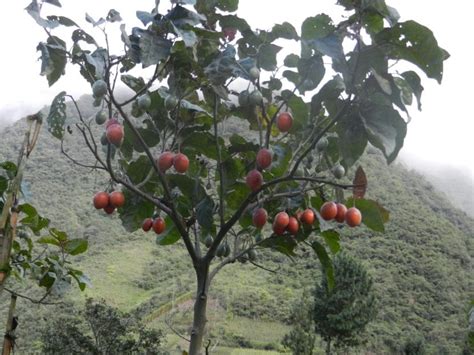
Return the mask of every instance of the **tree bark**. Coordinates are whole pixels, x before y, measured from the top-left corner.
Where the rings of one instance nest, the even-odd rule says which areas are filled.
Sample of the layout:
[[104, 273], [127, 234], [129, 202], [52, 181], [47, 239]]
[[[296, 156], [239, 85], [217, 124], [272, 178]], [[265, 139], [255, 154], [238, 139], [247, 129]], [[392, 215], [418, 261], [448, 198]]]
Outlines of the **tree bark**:
[[207, 312], [208, 292], [210, 280], [209, 277], [209, 262], [204, 259], [196, 266], [197, 286], [196, 298], [194, 306], [193, 326], [191, 332], [191, 339], [189, 349], [189, 355], [199, 355], [203, 354], [203, 338], [205, 333], [207, 320], [206, 314]]
[[326, 355], [330, 355], [331, 353], [331, 339], [329, 339], [327, 340], [326, 349]]
[[15, 344], [15, 339], [14, 334], [13, 323], [14, 313], [16, 308], [16, 304], [17, 296], [13, 294], [12, 293], [10, 304], [8, 316], [6, 326], [6, 332], [4, 336], [4, 339], [2, 355], [10, 355], [13, 348], [14, 348]]

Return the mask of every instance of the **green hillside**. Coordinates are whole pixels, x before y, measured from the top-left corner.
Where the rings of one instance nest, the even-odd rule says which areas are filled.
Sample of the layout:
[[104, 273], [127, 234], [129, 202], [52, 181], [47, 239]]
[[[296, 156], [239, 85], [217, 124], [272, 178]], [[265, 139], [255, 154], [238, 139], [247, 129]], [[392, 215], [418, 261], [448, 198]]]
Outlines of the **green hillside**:
[[[472, 268], [474, 221], [463, 212], [455, 208], [420, 175], [396, 165], [388, 167], [379, 155], [369, 151], [362, 163], [369, 179], [368, 197], [381, 201], [392, 215], [385, 234], [375, 233], [362, 228], [345, 232], [343, 248], [364, 261], [374, 278], [380, 309], [377, 320], [370, 326], [367, 347], [360, 352], [370, 351], [377, 354], [394, 353], [408, 340], [418, 335], [424, 337], [428, 354], [460, 354], [464, 346], [467, 302], [474, 297], [474, 282]], [[91, 204], [92, 194], [106, 186], [107, 180], [101, 174], [72, 165], [60, 152], [59, 144], [44, 131], [38, 146], [32, 157], [25, 179], [25, 197], [58, 226], [73, 235], [88, 237], [90, 244], [89, 252], [80, 258], [81, 267], [92, 279], [93, 286], [81, 294], [71, 293], [68, 297], [73, 303], [67, 307], [37, 306], [20, 300], [18, 305], [20, 322], [17, 354], [29, 354], [39, 350], [38, 331], [48, 320], [71, 307], [79, 307], [85, 297], [100, 297], [125, 310], [137, 312], [150, 326], [162, 328], [167, 334], [167, 348], [174, 351], [185, 345], [170, 329], [169, 324], [179, 332], [185, 333], [190, 320], [194, 282], [193, 269], [180, 242], [170, 247], [157, 246], [152, 235], [139, 232], [131, 235], [124, 231], [117, 216], [109, 217], [95, 210]], [[261, 253], [259, 262], [275, 272], [266, 272], [249, 265], [236, 264], [223, 269], [213, 286], [209, 326], [216, 354], [267, 354], [284, 351], [280, 341], [290, 328], [288, 322], [290, 306], [302, 295], [303, 289], [312, 287], [320, 278], [319, 265], [312, 252], [301, 248], [298, 252], [302, 257], [293, 262], [280, 255]], [[23, 122], [19, 123], [0, 132], [0, 159], [14, 158], [21, 141]], [[68, 136], [66, 147], [76, 157], [87, 160], [87, 150], [78, 144], [79, 135]], [[6, 308], [6, 297], [2, 298], [2, 309]]]

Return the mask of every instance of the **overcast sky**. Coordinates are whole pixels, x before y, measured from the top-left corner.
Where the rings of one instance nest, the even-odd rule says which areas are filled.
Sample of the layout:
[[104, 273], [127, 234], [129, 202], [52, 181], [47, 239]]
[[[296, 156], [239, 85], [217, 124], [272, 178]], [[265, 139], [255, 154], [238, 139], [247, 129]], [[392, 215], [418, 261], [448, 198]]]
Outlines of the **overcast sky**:
[[[442, 86], [433, 81], [422, 77], [425, 90], [422, 97], [423, 111], [410, 110], [413, 118], [409, 126], [403, 154], [422, 160], [463, 166], [474, 175], [474, 116], [472, 112], [473, 101], [471, 94], [474, 76], [472, 66], [474, 50], [472, 38], [467, 36], [473, 31], [470, 25], [473, 5], [467, 0], [452, 0], [448, 2], [425, 0], [387, 0], [388, 4], [396, 8], [402, 16], [401, 20], [413, 19], [433, 29], [440, 45], [450, 52], [451, 58], [446, 62]], [[60, 79], [52, 88], [48, 88], [46, 78], [39, 76], [40, 66], [36, 45], [45, 38], [45, 33], [24, 10], [31, 0], [0, 0], [0, 28], [2, 36], [2, 52], [0, 56], [0, 120], [15, 120], [27, 114], [35, 112], [51, 102], [52, 98], [62, 90], [77, 95], [91, 91], [85, 81], [78, 80], [75, 67], [67, 66], [67, 76]], [[274, 23], [289, 21], [298, 28], [304, 18], [324, 11], [338, 20], [338, 7], [334, 6], [335, 0], [240, 0], [240, 12], [255, 28], [270, 29]], [[80, 0], [62, 0], [63, 10], [49, 5], [51, 12], [71, 17], [82, 25], [85, 11], [95, 18], [106, 15], [111, 6], [118, 10], [126, 22], [128, 29], [139, 24], [135, 17], [135, 9], [150, 10], [154, 3], [152, 0]]]

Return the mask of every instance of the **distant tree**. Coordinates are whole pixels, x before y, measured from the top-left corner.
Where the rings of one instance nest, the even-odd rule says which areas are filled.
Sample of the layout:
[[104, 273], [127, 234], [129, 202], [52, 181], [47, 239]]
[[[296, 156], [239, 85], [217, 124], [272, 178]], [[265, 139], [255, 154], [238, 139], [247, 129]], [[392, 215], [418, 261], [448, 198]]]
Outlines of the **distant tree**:
[[423, 336], [417, 335], [406, 340], [403, 346], [401, 353], [404, 355], [422, 355], [426, 353], [425, 350], [425, 340]]
[[294, 304], [290, 318], [290, 321], [293, 326], [292, 330], [287, 334], [285, 336], [283, 340], [283, 345], [290, 349], [293, 354], [309, 355], [313, 354], [316, 337], [314, 330], [314, 324], [311, 315], [311, 311], [314, 307], [310, 292], [304, 291], [302, 297], [298, 302]]
[[314, 294], [314, 308], [313, 317], [316, 333], [320, 334], [326, 343], [326, 354], [330, 354], [332, 343], [337, 347], [357, 346], [362, 343], [362, 335], [367, 324], [376, 317], [375, 296], [372, 288], [373, 282], [363, 265], [345, 253], [338, 253], [334, 259], [334, 287], [329, 291], [327, 278], [323, 277], [321, 282], [316, 288]]
[[98, 301], [88, 299], [80, 318], [59, 318], [42, 330], [41, 338], [43, 343], [43, 354], [129, 354], [133, 353], [148, 354], [165, 354], [161, 348], [163, 337], [161, 331], [145, 328], [134, 315], [124, 313], [113, 307], [106, 304], [104, 300]]

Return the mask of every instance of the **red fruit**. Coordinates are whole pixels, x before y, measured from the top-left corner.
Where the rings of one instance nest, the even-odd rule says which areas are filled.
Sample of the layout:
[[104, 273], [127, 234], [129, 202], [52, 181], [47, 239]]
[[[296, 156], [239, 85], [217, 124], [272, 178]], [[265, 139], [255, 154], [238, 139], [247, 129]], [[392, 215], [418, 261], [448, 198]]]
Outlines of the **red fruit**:
[[257, 166], [261, 169], [265, 169], [269, 167], [271, 165], [272, 161], [272, 156], [271, 152], [267, 149], [264, 148], [259, 150], [256, 157]]
[[181, 153], [177, 153], [179, 154], [176, 154], [173, 160], [173, 165], [177, 172], [181, 173], [185, 173], [187, 170], [189, 166], [189, 160], [187, 156]]
[[321, 207], [320, 211], [321, 217], [325, 220], [331, 220], [335, 218], [337, 214], [337, 207], [336, 203], [332, 202], [325, 202]]
[[116, 123], [109, 126], [106, 130], [106, 136], [108, 140], [110, 143], [115, 145], [116, 146], [120, 146], [122, 142], [124, 136], [124, 132], [123, 128], [120, 124]]
[[155, 232], [155, 233], [160, 234], [165, 230], [166, 226], [165, 220], [163, 218], [159, 217], [153, 221], [152, 227]]
[[123, 193], [119, 191], [115, 191], [109, 194], [109, 204], [114, 207], [117, 208], [122, 207], [125, 203], [125, 197]]
[[345, 220], [347, 224], [351, 227], [355, 227], [360, 225], [362, 220], [362, 216], [360, 211], [356, 208], [352, 207], [347, 210], [347, 211], [345, 215]]
[[266, 223], [268, 218], [268, 214], [266, 210], [263, 208], [259, 208], [255, 210], [253, 214], [252, 219], [254, 226], [258, 228], [262, 228], [265, 224]]
[[278, 128], [280, 132], [288, 132], [291, 128], [293, 120], [292, 115], [287, 112], [283, 112], [278, 115], [276, 122], [277, 128]]
[[142, 226], [142, 230], [146, 232], [147, 232], [151, 229], [153, 225], [153, 221], [152, 218], [147, 218], [143, 221]]
[[171, 152], [167, 151], [162, 153], [157, 160], [158, 167], [160, 171], [164, 173], [167, 170], [173, 165], [173, 161], [175, 157], [175, 154]]
[[277, 235], [283, 235], [286, 229], [286, 227], [280, 226], [278, 225], [274, 222], [272, 226], [273, 232]]
[[285, 212], [279, 212], [275, 217], [273, 225], [279, 228], [284, 228], [284, 229], [288, 226], [289, 222], [289, 217], [287, 213]]
[[311, 225], [314, 223], [315, 217], [314, 211], [308, 208], [302, 214], [300, 219], [302, 223], [306, 224]]
[[298, 220], [294, 217], [289, 217], [289, 222], [286, 228], [286, 229], [290, 234], [295, 235], [296, 235], [299, 229], [299, 224]]
[[342, 223], [345, 221], [345, 216], [347, 211], [347, 207], [344, 205], [340, 203], [337, 203], [337, 213], [335, 219], [337, 222]]
[[236, 28], [228, 27], [226, 28], [224, 28], [223, 31], [224, 37], [225, 37], [230, 41], [234, 40], [237, 30]]
[[263, 177], [261, 173], [258, 170], [254, 169], [249, 172], [246, 177], [246, 183], [252, 191], [256, 191], [262, 186], [263, 182]]
[[94, 207], [97, 209], [102, 209], [108, 206], [109, 204], [109, 194], [105, 192], [99, 192], [95, 194], [93, 200]]
[[114, 118], [110, 118], [106, 123], [105, 127], [106, 129], [110, 127], [110, 126], [115, 124], [119, 124], [119, 121], [118, 120]]
[[110, 215], [111, 214], [115, 211], [115, 207], [111, 205], [109, 205], [105, 207], [104, 210], [106, 213]]

